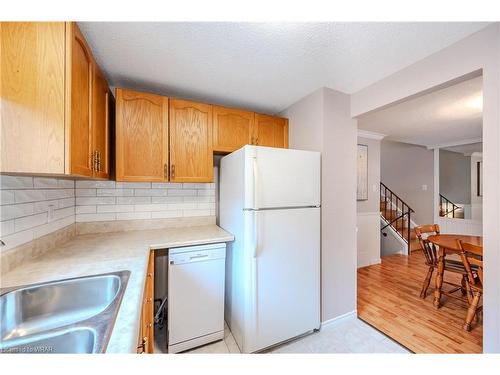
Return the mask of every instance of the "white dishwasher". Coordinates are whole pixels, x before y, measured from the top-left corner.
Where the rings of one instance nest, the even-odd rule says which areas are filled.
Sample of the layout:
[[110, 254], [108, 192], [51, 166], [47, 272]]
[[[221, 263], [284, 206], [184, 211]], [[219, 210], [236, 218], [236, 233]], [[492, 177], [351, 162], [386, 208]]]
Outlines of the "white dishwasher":
[[186, 247], [170, 248], [168, 256], [168, 353], [176, 353], [224, 338], [224, 299], [225, 277], [225, 263], [226, 247], [225, 243], [212, 244]]

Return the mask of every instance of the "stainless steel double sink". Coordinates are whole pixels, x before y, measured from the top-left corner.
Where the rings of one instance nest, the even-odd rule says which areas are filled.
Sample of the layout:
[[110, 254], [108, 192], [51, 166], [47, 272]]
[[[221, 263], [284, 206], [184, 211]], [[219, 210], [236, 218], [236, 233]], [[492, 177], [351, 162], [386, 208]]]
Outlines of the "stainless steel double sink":
[[120, 271], [111, 273], [87, 276], [3, 289], [0, 290], [0, 352], [5, 353], [103, 353], [106, 349], [131, 271]]

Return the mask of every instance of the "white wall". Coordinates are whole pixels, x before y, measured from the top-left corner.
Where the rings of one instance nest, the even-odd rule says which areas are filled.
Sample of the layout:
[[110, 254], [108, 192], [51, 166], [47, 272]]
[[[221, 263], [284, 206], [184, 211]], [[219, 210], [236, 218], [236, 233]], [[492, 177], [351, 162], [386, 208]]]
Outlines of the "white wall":
[[[380, 235], [380, 248], [381, 246], [380, 256], [383, 257], [390, 255], [399, 254], [407, 254], [408, 246], [399, 236], [396, 232], [390, 228], [383, 229], [387, 236]], [[383, 220], [380, 224], [381, 227], [386, 225]]]
[[368, 147], [368, 200], [357, 201], [357, 212], [372, 212], [380, 213], [380, 189], [381, 167], [381, 141], [376, 139], [371, 139], [359, 136], [357, 138], [357, 143], [369, 146]]
[[356, 175], [356, 121], [350, 118], [350, 99], [348, 95], [322, 87], [285, 110], [282, 115], [289, 118], [290, 130], [289, 142], [291, 148], [313, 150], [322, 152], [322, 297], [322, 322], [326, 321], [355, 310], [356, 302]]
[[357, 266], [358, 268], [380, 263], [381, 261], [381, 235], [380, 212], [357, 212]]
[[439, 189], [441, 194], [442, 194], [456, 204], [465, 205], [471, 203], [471, 157], [463, 155], [463, 154], [440, 149], [439, 164]]
[[371, 139], [357, 136], [357, 144], [368, 145], [368, 200], [361, 201], [357, 201], [357, 267], [363, 267], [374, 264], [380, 263], [381, 246], [380, 229], [380, 149], [381, 140], [376, 139]]
[[[433, 151], [421, 146], [414, 145], [398, 142], [383, 140], [381, 144], [381, 181], [390, 189], [408, 204], [415, 212], [411, 214], [411, 219], [419, 225], [428, 224], [434, 222], [434, 166]], [[423, 185], [427, 185], [427, 190], [423, 190]]]
[[357, 137], [357, 121], [352, 119], [350, 115], [350, 96], [330, 89], [324, 88], [324, 121], [322, 181], [323, 208], [322, 261], [324, 265], [322, 278], [323, 283], [329, 287], [323, 290], [323, 320], [331, 319], [352, 311], [356, 309], [356, 271], [357, 257], [356, 234], [356, 192], [357, 180], [356, 171], [357, 149], [356, 145]]
[[451, 81], [475, 71], [482, 70], [483, 80], [483, 157], [484, 161], [483, 220], [485, 275], [483, 346], [484, 352], [500, 352], [500, 279], [500, 242], [500, 130], [500, 25], [496, 23], [358, 92], [351, 95], [351, 115], [355, 117], [373, 110], [396, 103], [415, 95], [419, 95], [440, 85], [447, 84]]
[[441, 233], [459, 233], [467, 235], [475, 235], [482, 236], [482, 222], [468, 219], [460, 219], [446, 218], [440, 217], [436, 220], [440, 227]]
[[322, 151], [323, 138], [322, 140], [324, 126], [323, 119], [324, 115], [323, 111], [324, 103], [324, 89], [320, 88], [285, 110], [282, 115], [289, 118], [289, 148], [308, 150], [318, 151]]

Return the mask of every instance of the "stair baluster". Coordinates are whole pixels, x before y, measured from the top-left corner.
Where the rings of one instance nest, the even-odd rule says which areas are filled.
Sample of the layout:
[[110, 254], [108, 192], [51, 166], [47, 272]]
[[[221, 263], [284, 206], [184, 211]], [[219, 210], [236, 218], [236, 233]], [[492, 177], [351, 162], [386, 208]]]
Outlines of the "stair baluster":
[[381, 228], [381, 231], [384, 236], [388, 235], [383, 231], [390, 226], [406, 243], [408, 247], [408, 254], [411, 255], [411, 249], [410, 245], [411, 239], [411, 213], [415, 211], [396, 194], [383, 183], [380, 181], [380, 202], [384, 205], [381, 208], [382, 215], [387, 224]]

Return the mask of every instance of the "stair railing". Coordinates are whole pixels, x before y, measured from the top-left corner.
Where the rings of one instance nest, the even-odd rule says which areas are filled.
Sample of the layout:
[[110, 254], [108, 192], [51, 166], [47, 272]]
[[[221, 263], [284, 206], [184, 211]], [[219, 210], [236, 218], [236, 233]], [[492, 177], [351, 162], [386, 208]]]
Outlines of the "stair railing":
[[[383, 231], [390, 226], [406, 243], [408, 247], [408, 254], [410, 254], [411, 228], [411, 213], [415, 213], [411, 207], [396, 194], [383, 183], [380, 181], [380, 202], [383, 204], [381, 208], [381, 213], [387, 224], [381, 228], [382, 233], [385, 237], [388, 234]], [[394, 219], [392, 213], [396, 213]], [[387, 214], [391, 212], [391, 216]]]
[[[451, 214], [453, 219], [455, 216], [456, 211], [460, 209], [461, 207], [457, 205], [447, 198], [441, 194], [439, 194], [440, 198], [440, 203], [439, 207], [440, 209], [439, 211], [440, 217], [447, 217]], [[442, 209], [445, 205], [446, 209]]]

